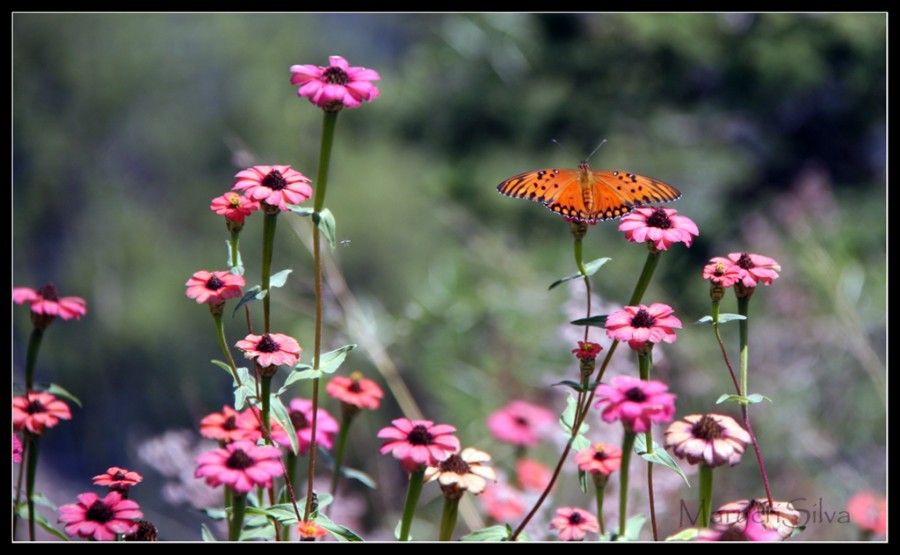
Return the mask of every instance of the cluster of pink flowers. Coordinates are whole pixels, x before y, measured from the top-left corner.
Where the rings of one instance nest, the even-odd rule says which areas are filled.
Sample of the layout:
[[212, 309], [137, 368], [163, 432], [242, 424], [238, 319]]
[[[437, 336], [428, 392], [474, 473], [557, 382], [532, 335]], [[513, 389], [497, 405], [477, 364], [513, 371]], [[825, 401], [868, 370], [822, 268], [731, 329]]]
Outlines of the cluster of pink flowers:
[[[110, 467], [107, 472], [93, 477], [94, 484], [108, 487], [109, 491], [105, 497], [101, 498], [94, 493], [86, 492], [77, 496], [78, 502], [61, 506], [59, 510], [59, 521], [65, 525], [65, 533], [71, 537], [79, 537], [99, 541], [115, 541], [118, 535], [130, 535], [137, 534], [143, 515], [137, 502], [127, 499], [129, 488], [141, 482], [143, 478], [139, 473], [118, 467]], [[145, 523], [155, 530], [150, 523]]]
[[715, 257], [703, 268], [703, 278], [726, 288], [738, 283], [747, 288], [754, 288], [760, 283], [767, 286], [771, 284], [774, 279], [778, 278], [781, 267], [774, 259], [761, 255], [742, 252], [734, 252], [725, 257]]

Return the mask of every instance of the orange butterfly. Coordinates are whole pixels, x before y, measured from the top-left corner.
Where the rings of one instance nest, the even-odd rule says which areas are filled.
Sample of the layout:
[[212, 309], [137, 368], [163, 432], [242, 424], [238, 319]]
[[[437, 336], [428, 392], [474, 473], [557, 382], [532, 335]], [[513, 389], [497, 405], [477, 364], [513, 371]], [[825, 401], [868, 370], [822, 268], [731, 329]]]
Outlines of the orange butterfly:
[[498, 187], [498, 191], [507, 196], [532, 200], [544, 204], [548, 209], [561, 215], [568, 221], [577, 221], [592, 224], [608, 219], [621, 217], [637, 207], [648, 203], [673, 201], [681, 197], [681, 192], [673, 187], [656, 179], [631, 173], [612, 170], [591, 170], [584, 160], [577, 169], [544, 169], [522, 173], [503, 181]]

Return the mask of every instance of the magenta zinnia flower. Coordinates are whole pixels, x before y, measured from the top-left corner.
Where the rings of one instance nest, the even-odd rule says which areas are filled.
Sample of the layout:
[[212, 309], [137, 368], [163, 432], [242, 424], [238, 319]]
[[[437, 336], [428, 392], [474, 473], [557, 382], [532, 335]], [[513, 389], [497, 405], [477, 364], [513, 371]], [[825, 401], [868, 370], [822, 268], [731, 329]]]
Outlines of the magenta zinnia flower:
[[488, 484], [480, 498], [483, 510], [489, 516], [496, 522], [504, 523], [516, 520], [524, 515], [526, 510], [522, 497], [522, 493], [505, 482], [496, 482], [498, 483]]
[[113, 491], [117, 491], [123, 493], [132, 486], [141, 482], [143, 478], [139, 473], [121, 468], [117, 467], [110, 467], [105, 474], [94, 476], [93, 481], [94, 485], [107, 486]]
[[250, 215], [252, 211], [259, 210], [260, 206], [258, 201], [242, 196], [237, 193], [230, 191], [221, 196], [214, 198], [211, 202], [210, 209], [219, 215], [223, 215], [227, 219], [239, 224], [243, 223], [246, 217]]
[[330, 65], [326, 67], [311, 65], [292, 65], [290, 71], [294, 74], [291, 78], [291, 85], [300, 85], [298, 92], [299, 97], [308, 97], [311, 102], [327, 111], [337, 111], [343, 107], [354, 108], [360, 106], [363, 101], [370, 101], [380, 96], [378, 88], [369, 81], [381, 80], [377, 71], [360, 67], [350, 67], [347, 61], [338, 55], [329, 57]]
[[309, 179], [301, 173], [286, 165], [263, 165], [245, 169], [235, 175], [236, 180], [233, 189], [243, 191], [250, 200], [262, 201], [271, 206], [276, 206], [283, 212], [288, 210], [287, 204], [299, 204], [312, 196], [312, 188], [309, 184]]
[[771, 542], [782, 539], [776, 530], [766, 528], [763, 523], [765, 518], [755, 507], [749, 511], [745, 520], [733, 524], [723, 529], [705, 529], [700, 531], [694, 541], [720, 541], [733, 542], [738, 541]]
[[690, 464], [704, 463], [711, 468], [726, 464], [733, 466], [739, 463], [747, 443], [751, 441], [749, 434], [731, 417], [717, 414], [701, 415], [697, 414], [683, 417], [671, 424], [665, 433], [665, 447], [671, 447], [675, 455], [681, 458], [686, 458]]
[[217, 304], [224, 303], [227, 299], [240, 297], [242, 293], [241, 288], [246, 284], [243, 277], [227, 271], [196, 271], [186, 283], [186, 296], [196, 300], [199, 305], [208, 303]]
[[782, 268], [774, 259], [757, 254], [741, 253], [730, 253], [727, 258], [719, 257], [714, 258], [709, 262], [714, 263], [720, 262], [732, 266], [736, 266], [740, 274], [739, 279], [746, 288], [755, 287], [760, 283], [769, 286], [777, 277]]
[[204, 417], [200, 423], [200, 435], [207, 438], [218, 440], [227, 443], [244, 440], [255, 443], [262, 437], [256, 417], [249, 408], [242, 412], [238, 412], [226, 404], [221, 413], [212, 413]]
[[[313, 413], [311, 400], [296, 398], [291, 401], [289, 413], [298, 441], [298, 451], [301, 455], [307, 452], [312, 442], [312, 419]], [[333, 449], [333, 438], [339, 429], [339, 424], [329, 413], [322, 408], [318, 408], [317, 413], [316, 438], [316, 444], [328, 450]], [[290, 447], [290, 440], [285, 429], [273, 420], [271, 427], [271, 434], [274, 442], [285, 447]]]
[[55, 427], [60, 420], [70, 420], [72, 416], [68, 405], [49, 393], [32, 391], [23, 396], [13, 397], [13, 424], [14, 430], [26, 430], [35, 435], [42, 435], [45, 429]]
[[702, 275], [703, 279], [708, 279], [712, 282], [726, 288], [730, 287], [741, 278], [741, 269], [728, 259], [718, 257], [711, 260], [704, 268]]
[[493, 412], [487, 418], [487, 428], [497, 440], [520, 446], [533, 446], [538, 444], [542, 435], [556, 422], [556, 417], [553, 412], [543, 407], [519, 400], [514, 400], [504, 407]]
[[224, 484], [238, 493], [245, 493], [257, 486], [265, 488], [271, 487], [273, 478], [283, 474], [280, 451], [277, 447], [267, 446], [259, 446], [247, 441], [236, 441], [223, 448], [202, 454], [197, 460], [198, 467], [195, 472], [195, 477], [199, 478], [203, 477], [210, 486]]
[[13, 288], [13, 301], [17, 304], [30, 303], [32, 315], [32, 320], [35, 326], [45, 329], [54, 318], [58, 316], [64, 320], [74, 319], [78, 320], [86, 314], [86, 302], [82, 297], [71, 296], [59, 298], [55, 286], [51, 283], [47, 283], [36, 291], [27, 287], [19, 287]]
[[659, 207], [639, 207], [622, 217], [618, 230], [623, 231], [627, 240], [634, 242], [650, 242], [655, 249], [660, 251], [667, 250], [673, 243], [682, 242], [690, 248], [694, 236], [699, 234], [698, 228], [694, 222], [685, 216], [676, 215], [677, 210]]
[[776, 532], [779, 538], [783, 539], [789, 537], [800, 523], [801, 513], [794, 507], [790, 501], [775, 501], [773, 506], [764, 497], [751, 500], [746, 499], [729, 503], [720, 507], [711, 517], [711, 522], [716, 529], [723, 529], [736, 526], [740, 530], [750, 530], [753, 536], [759, 537], [761, 533], [757, 527], [752, 526], [753, 522], [763, 530]]
[[594, 360], [600, 353], [603, 349], [603, 347], [597, 343], [586, 341], [578, 341], [578, 348], [572, 349], [572, 353], [578, 358], [582, 360]]
[[380, 405], [380, 400], [385, 396], [382, 390], [374, 380], [365, 378], [360, 374], [355, 372], [348, 377], [344, 376], [334, 376], [326, 386], [326, 392], [332, 397], [344, 403], [360, 408], [377, 409]]
[[92, 538], [97, 541], [114, 541], [117, 534], [131, 534], [138, 528], [135, 520], [144, 517], [136, 502], [124, 499], [120, 493], [115, 491], [110, 491], [103, 500], [93, 493], [83, 493], [77, 496], [79, 503], [63, 505], [59, 509], [59, 522], [65, 523], [65, 533], [72, 537], [79, 536], [85, 538]]
[[380, 454], [392, 453], [394, 457], [402, 461], [404, 468], [412, 470], [422, 465], [427, 466], [435, 466], [460, 449], [460, 443], [457, 437], [452, 434], [457, 430], [452, 426], [444, 424], [435, 425], [432, 421], [420, 420], [410, 420], [406, 418], [400, 418], [392, 421], [392, 425], [381, 429], [376, 436], [388, 440], [380, 449]]
[[597, 387], [596, 392], [598, 399], [597, 408], [607, 404], [601, 415], [603, 420], [607, 422], [621, 420], [628, 430], [638, 433], [648, 432], [652, 422], [667, 422], [673, 418], [675, 410], [674, 403], [675, 395], [668, 392], [667, 384], [657, 381], [645, 381], [629, 376], [617, 376], [611, 380], [611, 384], [602, 384]]
[[664, 341], [672, 344], [677, 339], [673, 328], [682, 328], [681, 321], [673, 315], [673, 310], [670, 306], [660, 303], [654, 303], [648, 307], [644, 305], [634, 306], [628, 306], [608, 316], [605, 326], [608, 336], [612, 339], [620, 341], [627, 341], [632, 349], [639, 350], [649, 343], [655, 344]]
[[287, 335], [276, 333], [270, 333], [263, 335], [257, 335], [251, 334], [236, 343], [236, 347], [244, 352], [246, 358], [251, 359], [255, 358], [260, 366], [265, 367], [272, 365], [280, 365], [295, 366], [299, 360], [302, 350], [297, 340]]
[[580, 470], [593, 474], [599, 474], [607, 476], [621, 467], [622, 450], [614, 445], [610, 445], [599, 442], [589, 447], [578, 452], [575, 456], [575, 460]]
[[597, 519], [591, 514], [583, 509], [572, 507], [563, 507], [556, 510], [556, 515], [551, 521], [550, 525], [551, 529], [559, 532], [560, 539], [564, 541], [579, 541], [583, 539], [587, 532], [599, 533], [599, 525]]
[[14, 463], [21, 463], [22, 459], [22, 454], [24, 450], [21, 442], [17, 436], [13, 432], [12, 437], [12, 457]]

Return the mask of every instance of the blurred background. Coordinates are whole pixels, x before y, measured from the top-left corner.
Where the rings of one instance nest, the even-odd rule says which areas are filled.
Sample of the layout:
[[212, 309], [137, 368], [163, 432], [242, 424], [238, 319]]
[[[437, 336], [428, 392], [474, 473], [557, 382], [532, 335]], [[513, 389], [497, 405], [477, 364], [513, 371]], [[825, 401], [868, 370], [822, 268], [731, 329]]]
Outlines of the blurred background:
[[[201, 417], [231, 403], [230, 378], [208, 361], [221, 357], [208, 311], [184, 296], [184, 284], [194, 271], [225, 269], [227, 231], [208, 203], [231, 188], [235, 172], [255, 164], [287, 164], [315, 178], [322, 114], [288, 83], [292, 64], [327, 65], [330, 54], [380, 72], [381, 99], [339, 116], [327, 202], [338, 223], [330, 283], [346, 280], [347, 290], [327, 291], [325, 349], [357, 343], [342, 371], [358, 370], [387, 386], [382, 373], [394, 369], [428, 419], [457, 426], [462, 443], [490, 450], [501, 469], [510, 467], [515, 451], [491, 440], [484, 417], [516, 398], [562, 410], [566, 394], [550, 384], [578, 377], [571, 351], [581, 331], [566, 322], [583, 314], [582, 285], [546, 290], [555, 279], [575, 272], [568, 224], [536, 203], [501, 197], [495, 186], [514, 174], [543, 167], [573, 167], [603, 139], [608, 141], [591, 160], [592, 167], [626, 170], [659, 178], [681, 189], [684, 197], [670, 206], [697, 222], [701, 234], [689, 250], [678, 244], [665, 254], [644, 301], [670, 303], [685, 324], [676, 344], [657, 348], [655, 374], [678, 393], [678, 415], [709, 411], [731, 384], [709, 327], [688, 324], [709, 313], [708, 286], [699, 276], [708, 258], [742, 250], [776, 258], [784, 270], [771, 287], [760, 287], [751, 304], [751, 389], [774, 400], [751, 409], [775, 495], [808, 512], [805, 540], [848, 540], [857, 537], [851, 524], [820, 521], [845, 509], [847, 499], [858, 490], [886, 491], [886, 16], [882, 14], [727, 14], [226, 14], [14, 14], [12, 18], [12, 285], [34, 287], [53, 281], [61, 294], [85, 297], [89, 313], [80, 321], [56, 322], [45, 335], [35, 379], [61, 384], [84, 404], [44, 439], [38, 487], [58, 506], [93, 488], [90, 479], [114, 464], [140, 472], [146, 479], [132, 494], [165, 540], [198, 540], [205, 492], [191, 479]], [[390, 391], [381, 410], [356, 419], [348, 462], [373, 476], [379, 490], [349, 484], [342, 521], [368, 539], [390, 539], [402, 506], [406, 481], [394, 459], [373, 455], [380, 443], [374, 433], [402, 411]], [[314, 307], [308, 220], [280, 218], [273, 268], [295, 270], [273, 298], [273, 329], [299, 338], [311, 354]], [[596, 308], [609, 312], [627, 301], [645, 259], [644, 246], [626, 243], [612, 221], [590, 228], [585, 258], [613, 258], [593, 279]], [[763, 495], [755, 461], [748, 455], [741, 466], [717, 474], [716, 503]], [[695, 504], [696, 491], [661, 477], [661, 535], [676, 533], [680, 499]], [[27, 307], [12, 306], [13, 382], [20, 388], [30, 324]], [[241, 237], [248, 284], [258, 284], [261, 217], [253, 215]], [[413, 537], [435, 538], [441, 503], [437, 488], [426, 487]], [[548, 506], [592, 506], [569, 471]], [[553, 465], [561, 440], [556, 436], [530, 455]], [[631, 353], [618, 350], [615, 372], [636, 372]], [[616, 438], [619, 431], [594, 419], [591, 438]], [[723, 329], [733, 362], [738, 358], [736, 324]], [[247, 333], [239, 317], [226, 325], [232, 343]], [[608, 346], [601, 329], [590, 337]], [[737, 311], [730, 295], [722, 311]], [[557, 138], [573, 155], [550, 143]], [[310, 396], [304, 383], [295, 396]]]

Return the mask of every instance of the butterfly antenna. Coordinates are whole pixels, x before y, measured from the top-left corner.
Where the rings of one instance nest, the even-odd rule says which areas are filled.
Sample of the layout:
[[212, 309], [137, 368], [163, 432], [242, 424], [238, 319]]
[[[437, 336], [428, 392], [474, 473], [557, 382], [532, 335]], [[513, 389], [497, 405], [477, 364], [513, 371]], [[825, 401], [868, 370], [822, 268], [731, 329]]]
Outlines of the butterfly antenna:
[[574, 158], [577, 159], [579, 158], [575, 155], [561, 143], [555, 139], [551, 139], [552, 142], [558, 146], [568, 154]]
[[586, 158], [585, 162], [589, 161], [593, 156], [607, 141], [608, 140], [604, 139], [598, 144], [587, 158]]

